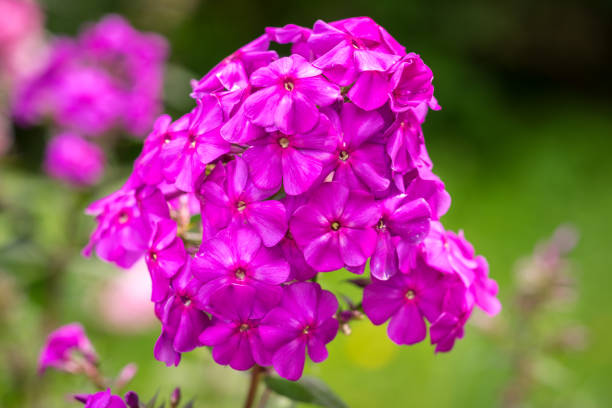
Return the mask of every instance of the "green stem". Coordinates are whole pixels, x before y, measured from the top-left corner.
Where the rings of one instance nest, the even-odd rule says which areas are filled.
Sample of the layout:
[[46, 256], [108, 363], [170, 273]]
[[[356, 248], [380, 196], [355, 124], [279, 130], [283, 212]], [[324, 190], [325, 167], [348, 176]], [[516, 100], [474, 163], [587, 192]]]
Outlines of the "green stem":
[[262, 366], [256, 365], [251, 371], [251, 376], [249, 388], [245, 402], [244, 408], [253, 408], [258, 387], [265, 370]]

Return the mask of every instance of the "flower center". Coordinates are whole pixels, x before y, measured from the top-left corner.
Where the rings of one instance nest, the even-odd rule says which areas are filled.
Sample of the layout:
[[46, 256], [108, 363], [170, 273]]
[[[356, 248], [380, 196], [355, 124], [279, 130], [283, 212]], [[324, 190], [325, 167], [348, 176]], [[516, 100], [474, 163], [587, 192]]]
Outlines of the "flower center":
[[185, 296], [181, 296], [180, 299], [184, 306], [190, 306], [192, 301], [191, 300], [191, 299]]
[[283, 148], [287, 148], [289, 145], [289, 141], [287, 137], [282, 137], [278, 139], [278, 144]]
[[360, 47], [359, 43], [353, 38], [352, 40], [351, 38], [351, 44], [355, 49], [359, 49]]
[[245, 279], [246, 275], [246, 273], [244, 269], [242, 268], [238, 268], [234, 273], [236, 279], [242, 281]]
[[121, 224], [125, 224], [129, 219], [129, 215], [125, 212], [121, 212], [118, 218], [119, 223]]
[[310, 326], [305, 326], [303, 329], [302, 333], [305, 335], [308, 335], [309, 334], [311, 329]]
[[344, 161], [348, 160], [349, 156], [348, 152], [345, 150], [341, 150], [339, 154], [339, 158], [343, 161]]
[[285, 89], [290, 92], [294, 90], [294, 83], [290, 80], [285, 80], [284, 84], [283, 84]]
[[384, 231], [386, 228], [386, 224], [385, 226], [384, 220], [382, 217], [378, 222], [376, 226], [376, 229], [380, 231]]
[[210, 163], [206, 165], [205, 170], [205, 174], [206, 176], [210, 175], [216, 166], [215, 164], [211, 163]]
[[156, 261], [158, 257], [156, 252], [152, 252], [151, 251], [150, 256], [152, 260], [152, 261]]
[[415, 299], [416, 295], [414, 291], [412, 290], [408, 290], [405, 296], [407, 300], [411, 300]]
[[170, 135], [166, 134], [164, 138], [164, 143], [166, 144], [170, 143], [171, 140]]
[[240, 332], [244, 332], [248, 331], [250, 327], [249, 324], [245, 323], [242, 323], [239, 327]]
[[243, 201], [239, 201], [236, 206], [236, 207], [238, 210], [239, 211], [243, 211], [246, 207], [246, 203]]
[[331, 229], [335, 231], [339, 230], [341, 226], [339, 222], [337, 221], [335, 221], [331, 223]]

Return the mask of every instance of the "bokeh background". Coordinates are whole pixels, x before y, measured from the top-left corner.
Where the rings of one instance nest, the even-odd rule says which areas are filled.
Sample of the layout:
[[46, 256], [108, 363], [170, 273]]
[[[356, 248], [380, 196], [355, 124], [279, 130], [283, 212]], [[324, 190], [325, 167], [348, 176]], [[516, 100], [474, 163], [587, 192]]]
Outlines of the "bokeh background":
[[[42, 0], [48, 33], [74, 35], [85, 21], [96, 21], [109, 12], [124, 14], [137, 28], [166, 35], [172, 50], [165, 80], [165, 109], [175, 117], [191, 108], [189, 79], [201, 77], [221, 59], [263, 32], [264, 27], [292, 23], [311, 27], [316, 19], [332, 20], [368, 14], [411, 51], [418, 52], [434, 72], [435, 95], [444, 109], [429, 114], [424, 130], [429, 152], [454, 201], [443, 221], [450, 230], [462, 229], [478, 251], [489, 259], [492, 277], [499, 281], [503, 312], [491, 322], [477, 317], [451, 353], [435, 355], [431, 346], [396, 347], [386, 336], [384, 327], [375, 328], [366, 322], [355, 324], [351, 336], [339, 336], [330, 346], [330, 358], [322, 364], [308, 366], [306, 371], [324, 379], [351, 407], [499, 407], [517, 375], [516, 354], [529, 353], [531, 381], [521, 407], [612, 407], [612, 366], [610, 289], [612, 285], [611, 229], [612, 191], [612, 126], [611, 77], [609, 73], [612, 4], [604, 1], [488, 1], [332, 0], [290, 1], [234, 0]], [[106, 372], [115, 373], [129, 361], [138, 364], [139, 372], [129, 387], [146, 396], [181, 385], [186, 396], [195, 396], [197, 407], [240, 407], [248, 377], [213, 364], [207, 349], [188, 353], [178, 368], [168, 368], [153, 359], [152, 349], [160, 328], [138, 305], [120, 306], [110, 318], [99, 311], [116, 305], [117, 283], [110, 282], [126, 273], [79, 254], [94, 223], [81, 212], [88, 202], [113, 190], [124, 181], [141, 146], [138, 140], [123, 140], [110, 162], [104, 183], [92, 191], [77, 193], [43, 175], [40, 168], [45, 136], [44, 128], [15, 129], [15, 146], [0, 162], [0, 407], [50, 407], [79, 406], [66, 400], [67, 393], [91, 390], [85, 380], [54, 371], [40, 379], [34, 374], [38, 351], [47, 332], [60, 324], [81, 320], [92, 339]], [[531, 253], [535, 244], [568, 221], [580, 232], [580, 242], [571, 256], [577, 285], [576, 300], [527, 322], [516, 309], [515, 261]], [[581, 326], [587, 334], [578, 350], [559, 349], [540, 353], [542, 338], [556, 326]], [[323, 284], [347, 294], [353, 293], [344, 275], [325, 278]], [[130, 272], [132, 292], [140, 292], [137, 272]], [[131, 313], [139, 316], [138, 324], [124, 323]]]

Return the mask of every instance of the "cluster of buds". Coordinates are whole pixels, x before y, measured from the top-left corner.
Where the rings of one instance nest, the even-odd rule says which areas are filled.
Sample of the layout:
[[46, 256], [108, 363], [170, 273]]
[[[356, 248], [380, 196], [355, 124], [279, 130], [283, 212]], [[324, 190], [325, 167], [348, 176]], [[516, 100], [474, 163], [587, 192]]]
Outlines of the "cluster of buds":
[[20, 125], [35, 125], [46, 119], [52, 123], [54, 138], [48, 146], [44, 167], [50, 175], [78, 186], [94, 185], [103, 174], [105, 158], [102, 148], [84, 138], [104, 138], [118, 131], [126, 132], [135, 136], [145, 136], [161, 109], [161, 99], [163, 72], [167, 51], [166, 41], [158, 35], [142, 33], [136, 30], [122, 17], [111, 15], [88, 27], [76, 38], [57, 38], [49, 46], [46, 54], [39, 53], [37, 57], [46, 63], [18, 84], [13, 103], [13, 116]]
[[[111, 388], [121, 389], [135, 376], [137, 369], [133, 362], [124, 367], [114, 380], [106, 379], [99, 370], [99, 358], [83, 328], [79, 323], [72, 323], [60, 327], [49, 334], [41, 350], [39, 359], [38, 370], [41, 375], [49, 368], [73, 374], [86, 376], [95, 387], [101, 391], [91, 394], [75, 394], [72, 398], [84, 404], [86, 408], [156, 408], [157, 396], [146, 403], [141, 402], [138, 394], [132, 391], [126, 393], [124, 398], [111, 393]], [[169, 399], [169, 408], [178, 408], [181, 400], [181, 392], [177, 387], [172, 393]], [[182, 407], [187, 408], [192, 407], [192, 401]]]
[[499, 320], [493, 324], [483, 324], [482, 328], [502, 341], [509, 342], [512, 375], [503, 393], [502, 406], [510, 408], [524, 406], [538, 385], [550, 382], [550, 372], [538, 368], [542, 361], [549, 361], [557, 354], [583, 351], [588, 345], [588, 331], [583, 325], [568, 321], [569, 313], [575, 307], [578, 294], [575, 276], [576, 268], [569, 256], [578, 242], [579, 234], [572, 226], [564, 225], [557, 228], [551, 237], [537, 245], [532, 255], [518, 261], [515, 272], [515, 292], [512, 300], [515, 314]]
[[[97, 217], [98, 226], [84, 252], [126, 268], [144, 256], [152, 279], [152, 299], [163, 328], [155, 349], [155, 357], [171, 366], [179, 363], [182, 353], [208, 345], [216, 362], [243, 371], [256, 365], [271, 366], [283, 377], [294, 381], [301, 377], [307, 354], [314, 363], [328, 357], [326, 345], [334, 339], [343, 321], [336, 296], [315, 282], [319, 274], [341, 270], [370, 275], [363, 291], [362, 311], [376, 326], [389, 321], [388, 335], [396, 344], [414, 344], [426, 339], [428, 320], [431, 341], [439, 352], [451, 350], [476, 304], [490, 314], [498, 313], [497, 284], [489, 278], [487, 260], [477, 255], [461, 233], [446, 232], [439, 220], [450, 207], [450, 197], [440, 179], [433, 172], [421, 128], [428, 109], [440, 109], [433, 95], [432, 72], [417, 54], [410, 53], [369, 17], [360, 17], [329, 23], [317, 21], [312, 29], [292, 25], [267, 29], [265, 34], [230, 55], [193, 85], [194, 110], [174, 121], [165, 114], [158, 119], [126, 184], [118, 191], [89, 206], [89, 213]], [[279, 57], [269, 43], [291, 44], [291, 56]]]

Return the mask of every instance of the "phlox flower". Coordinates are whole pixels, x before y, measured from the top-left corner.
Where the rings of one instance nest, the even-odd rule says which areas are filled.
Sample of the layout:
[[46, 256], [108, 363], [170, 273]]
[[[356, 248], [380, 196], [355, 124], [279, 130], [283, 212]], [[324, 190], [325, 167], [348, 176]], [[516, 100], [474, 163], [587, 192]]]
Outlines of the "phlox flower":
[[[206, 310], [216, 314], [217, 309], [232, 302], [233, 286], [249, 286], [256, 290], [255, 307], [257, 311], [266, 310], [278, 303], [282, 291], [279, 285], [287, 280], [290, 272], [289, 266], [283, 257], [278, 247], [272, 248], [266, 248], [263, 244], [262, 240], [252, 229], [231, 227], [220, 232], [213, 238], [203, 243], [198, 254], [194, 260], [193, 274], [204, 284], [198, 295], [200, 303], [206, 305]], [[215, 300], [221, 302], [221, 306], [214, 303]]]
[[105, 156], [103, 150], [96, 145], [91, 143], [71, 132], [63, 132], [53, 137], [47, 146], [43, 165], [46, 172], [53, 177], [67, 182], [76, 186], [89, 186], [97, 183], [100, 179], [104, 170], [105, 160]]
[[263, 344], [259, 332], [259, 323], [264, 314], [254, 307], [256, 300], [256, 290], [250, 286], [231, 286], [231, 295], [227, 297], [220, 303], [216, 302], [219, 307], [215, 308], [216, 315], [212, 325], [203, 331], [199, 338], [202, 344], [212, 347], [212, 357], [218, 364], [227, 365], [237, 370], [247, 370], [255, 364], [262, 366], [270, 365], [271, 357], [269, 352]]
[[290, 230], [299, 247], [303, 250], [305, 260], [315, 269], [319, 271], [332, 271], [346, 266], [355, 267], [362, 266], [373, 253], [376, 246], [377, 234], [374, 228], [380, 217], [380, 209], [375, 203], [372, 196], [362, 191], [352, 190], [337, 182], [328, 182], [323, 184], [313, 191], [307, 203], [296, 210], [290, 221]]
[[72, 353], [76, 351], [80, 353], [89, 363], [94, 364], [97, 362], [98, 358], [96, 353], [82, 326], [78, 323], [73, 323], [62, 326], [48, 335], [45, 344], [41, 350], [38, 365], [38, 371], [42, 374], [49, 366], [59, 370], [69, 371], [73, 369]]
[[245, 151], [242, 156], [249, 166], [249, 170], [254, 184], [259, 188], [271, 190], [278, 190], [282, 183], [284, 191], [289, 195], [296, 195], [301, 194], [308, 190], [321, 174], [325, 163], [330, 160], [335, 149], [335, 134], [330, 121], [322, 114], [316, 128], [305, 134], [296, 134], [288, 135], [279, 131], [275, 131], [249, 143], [253, 146]]
[[201, 186], [202, 203], [202, 212], [215, 214], [215, 219], [210, 222], [219, 230], [231, 224], [238, 226], [249, 226], [254, 229], [261, 238], [265, 246], [271, 247], [277, 244], [285, 234], [287, 230], [286, 212], [283, 204], [275, 200], [267, 200], [274, 192], [257, 188], [250, 178], [247, 165], [242, 157], [238, 156], [226, 165], [226, 177], [222, 182], [214, 181], [207, 181]]
[[363, 302], [363, 310], [368, 317], [376, 326], [390, 320], [387, 330], [391, 340], [398, 344], [414, 344], [423, 340], [426, 336], [427, 330], [425, 322], [425, 317], [431, 322], [436, 320], [440, 313], [446, 289], [441, 274], [421, 264], [408, 273], [399, 273], [385, 281], [375, 280], [364, 289]]
[[340, 97], [340, 89], [321, 76], [321, 71], [310, 64], [300, 55], [295, 54], [290, 57], [283, 57], [256, 71], [250, 77], [251, 86], [262, 89], [253, 93], [245, 102], [245, 115], [256, 124], [265, 127], [274, 127], [286, 134], [304, 133], [312, 130], [319, 120], [319, 112], [317, 107], [324, 107], [330, 105]]
[[155, 345], [154, 354], [156, 359], [163, 362], [168, 366], [177, 365], [180, 361], [182, 353], [188, 352], [202, 345], [198, 339], [199, 334], [211, 323], [207, 314], [202, 311], [202, 306], [197, 303], [197, 293], [201, 285], [199, 281], [193, 278], [190, 257], [182, 269], [171, 282], [171, 290], [167, 299], [156, 304], [156, 313], [162, 323], [162, 332]]
[[322, 362], [328, 357], [326, 345], [336, 337], [339, 324], [334, 316], [338, 308], [338, 302], [332, 293], [322, 289], [318, 284], [309, 282], [298, 282], [285, 287], [280, 305], [268, 313], [261, 322], [259, 328], [259, 333], [264, 343], [269, 349], [273, 350], [272, 364], [281, 377], [295, 381], [301, 377], [304, 366], [306, 351], [313, 362]]

